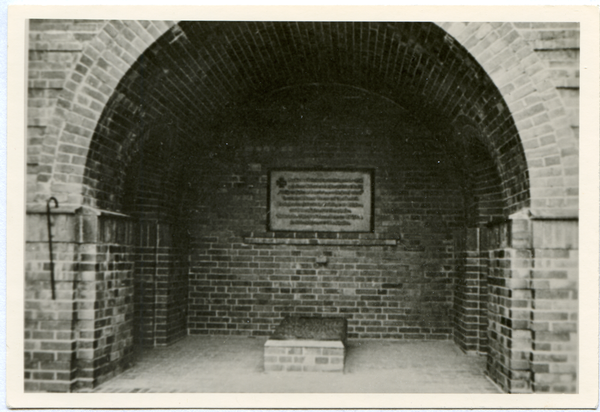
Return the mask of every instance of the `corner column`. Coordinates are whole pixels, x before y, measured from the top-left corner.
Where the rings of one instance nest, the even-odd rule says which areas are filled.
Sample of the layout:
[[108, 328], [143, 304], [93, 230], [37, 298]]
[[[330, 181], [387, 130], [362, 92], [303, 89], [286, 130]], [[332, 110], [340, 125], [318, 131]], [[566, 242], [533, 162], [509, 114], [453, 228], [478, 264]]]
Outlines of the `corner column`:
[[578, 222], [577, 218], [537, 216], [533, 215], [532, 219], [534, 259], [531, 280], [532, 298], [531, 327], [533, 335], [533, 344], [530, 362], [533, 375], [533, 388], [534, 392], [575, 393], [578, 388], [578, 277]]
[[489, 293], [488, 311], [490, 352], [488, 358], [487, 372], [493, 380], [509, 393], [547, 392], [562, 393], [573, 393], [577, 391], [578, 323], [578, 222], [576, 217], [555, 217], [539, 215], [532, 211], [524, 211], [510, 217], [508, 222], [486, 228], [485, 239], [489, 265], [488, 273]]
[[25, 342], [25, 391], [30, 392], [67, 392], [82, 388], [92, 388], [130, 364], [133, 347], [132, 332], [133, 254], [131, 225], [127, 216], [88, 208], [70, 209], [51, 209], [51, 222], [56, 300], [52, 298], [49, 246], [45, 207], [33, 207], [27, 211], [26, 223]]
[[485, 254], [481, 249], [481, 240], [482, 230], [477, 227], [467, 228], [464, 232], [455, 234], [455, 238], [460, 241], [454, 246], [458, 252], [457, 273], [454, 308], [455, 314], [455, 328], [454, 340], [465, 353], [475, 355], [487, 353], [487, 329], [488, 325], [487, 318], [487, 271]]
[[50, 260], [46, 210], [45, 205], [27, 209], [26, 220], [25, 270], [25, 323], [24, 327], [25, 365], [25, 392], [68, 392], [76, 388], [77, 374], [76, 358], [77, 340], [76, 328], [77, 316], [77, 297], [80, 222], [73, 208], [60, 208], [51, 210], [51, 223], [55, 286], [55, 299], [52, 299]]

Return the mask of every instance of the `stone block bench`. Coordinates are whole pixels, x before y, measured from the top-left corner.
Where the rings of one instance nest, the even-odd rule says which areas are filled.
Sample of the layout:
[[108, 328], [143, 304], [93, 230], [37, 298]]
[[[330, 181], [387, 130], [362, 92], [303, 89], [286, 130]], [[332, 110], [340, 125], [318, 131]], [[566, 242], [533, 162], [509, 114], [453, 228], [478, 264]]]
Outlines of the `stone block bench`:
[[343, 372], [344, 368], [345, 346], [347, 323], [345, 318], [335, 317], [289, 317], [284, 319], [264, 345], [264, 372]]

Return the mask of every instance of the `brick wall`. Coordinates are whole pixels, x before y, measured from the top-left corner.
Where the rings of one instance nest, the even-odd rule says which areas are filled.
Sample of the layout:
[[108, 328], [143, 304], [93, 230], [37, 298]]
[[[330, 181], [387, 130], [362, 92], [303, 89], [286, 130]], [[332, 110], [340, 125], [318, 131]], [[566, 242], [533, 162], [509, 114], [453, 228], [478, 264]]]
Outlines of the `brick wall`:
[[552, 115], [566, 115], [574, 135], [578, 138], [579, 134], [579, 58], [580, 36], [578, 23], [545, 22], [541, 23], [529, 23], [514, 23], [525, 40], [532, 45], [536, 55], [547, 68], [548, 76], [564, 103], [564, 110], [557, 109]]
[[492, 79], [504, 98], [513, 118], [526, 155], [529, 179], [532, 189], [530, 207], [548, 215], [576, 215], [578, 208], [578, 147], [576, 122], [571, 118], [576, 114], [575, 102], [579, 95], [578, 65], [579, 41], [579, 23], [553, 23], [549, 22], [504, 24], [500, 23], [456, 23], [440, 23], [441, 27], [467, 48]]
[[144, 346], [168, 345], [186, 334], [189, 257], [188, 235], [178, 220], [184, 190], [175, 179], [185, 166], [180, 162], [175, 161], [179, 140], [171, 128], [164, 125], [155, 125], [147, 128], [146, 134], [137, 147], [133, 150], [132, 161], [125, 170], [127, 177], [125, 188], [127, 196], [124, 200], [124, 208], [135, 221], [136, 264], [134, 281], [135, 285], [135, 328], [136, 342]]
[[[63, 152], [59, 156], [56, 152], [57, 135], [59, 131], [56, 122], [52, 120], [58, 106], [65, 110], [65, 104], [57, 104], [62, 96], [73, 96], [74, 89], [66, 83], [70, 76], [81, 76], [81, 71], [85, 69], [80, 61], [84, 47], [96, 36], [105, 24], [103, 20], [31, 20], [29, 24], [28, 89], [27, 134], [27, 159], [28, 175], [27, 198], [29, 203], [36, 200], [35, 196], [44, 190], [45, 186], [49, 185], [52, 164], [56, 161], [60, 164], [62, 177], [57, 178], [57, 183], [65, 184], [81, 183], [81, 179], [67, 176], [83, 168], [85, 153]], [[70, 198], [66, 196], [59, 197], [60, 204], [71, 203], [76, 197], [74, 192]], [[70, 143], [76, 143], [78, 139], [75, 135], [70, 135]], [[48, 195], [37, 197], [38, 201], [45, 202]]]
[[460, 138], [456, 148], [463, 146], [463, 151], [457, 150], [462, 156], [463, 181], [466, 211], [466, 227], [455, 233], [455, 249], [457, 273], [453, 312], [454, 322], [454, 340], [465, 351], [471, 353], [487, 353], [487, 303], [488, 299], [487, 280], [487, 270], [484, 266], [486, 256], [482, 252], [480, 246], [481, 229], [490, 223], [504, 221], [506, 188], [498, 174], [498, 165], [489, 155], [480, 138], [481, 130], [471, 121], [460, 116], [454, 123], [454, 132]]
[[[464, 224], [463, 194], [456, 174], [431, 133], [413, 120], [400, 108], [374, 96], [347, 88], [324, 88], [308, 87], [288, 91], [272, 97], [272, 102], [242, 116], [246, 125], [227, 126], [211, 152], [191, 155], [189, 165], [194, 168], [187, 207], [194, 244], [191, 267], [189, 328], [191, 333], [209, 333], [265, 335], [270, 333], [284, 316], [335, 314], [348, 318], [349, 338], [448, 339], [452, 333], [450, 311], [453, 294], [453, 231]], [[281, 233], [266, 232], [267, 170], [278, 167], [375, 168], [375, 232], [366, 234], [297, 232]], [[337, 240], [398, 240], [398, 246], [301, 246], [290, 243], [300, 239], [330, 242]], [[281, 244], [254, 244], [265, 239], [275, 239]], [[230, 142], [234, 148], [230, 153], [223, 142]], [[319, 263], [316, 258], [324, 258], [327, 262]]]

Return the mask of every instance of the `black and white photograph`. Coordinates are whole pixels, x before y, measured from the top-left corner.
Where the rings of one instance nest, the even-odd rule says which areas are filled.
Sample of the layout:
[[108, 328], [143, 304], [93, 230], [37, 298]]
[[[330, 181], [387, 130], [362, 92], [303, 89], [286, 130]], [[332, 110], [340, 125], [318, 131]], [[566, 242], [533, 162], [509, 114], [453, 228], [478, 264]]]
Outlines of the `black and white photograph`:
[[[597, 162], [597, 112], [580, 128], [583, 63], [583, 27], [597, 27], [597, 8], [568, 8], [546, 21], [533, 13], [511, 20], [504, 11], [483, 21], [453, 13], [451, 18], [403, 18], [403, 13], [379, 14], [375, 18], [295, 17], [292, 12], [273, 19], [178, 14], [181, 18], [105, 18], [106, 12], [65, 18], [59, 12], [30, 14], [21, 20], [24, 62], [14, 112], [22, 110], [21, 153], [12, 167], [23, 170], [20, 240], [12, 247], [22, 252], [18, 282], [12, 306], [20, 347], [9, 351], [22, 362], [11, 379], [24, 400], [41, 395], [103, 399], [130, 393], [143, 399], [154, 394], [294, 394], [350, 396], [395, 395], [392, 407], [407, 407], [401, 399], [450, 395], [462, 399], [524, 399], [510, 395], [544, 394], [548, 403], [560, 394], [598, 394], [597, 258], [585, 279], [580, 266], [580, 170], [586, 158]], [[585, 292], [592, 311], [583, 311], [580, 298]], [[592, 140], [592, 158], [581, 148]], [[597, 197], [592, 211], [597, 236]], [[584, 245], [599, 253], [595, 239]], [[597, 191], [596, 176], [585, 184]]]

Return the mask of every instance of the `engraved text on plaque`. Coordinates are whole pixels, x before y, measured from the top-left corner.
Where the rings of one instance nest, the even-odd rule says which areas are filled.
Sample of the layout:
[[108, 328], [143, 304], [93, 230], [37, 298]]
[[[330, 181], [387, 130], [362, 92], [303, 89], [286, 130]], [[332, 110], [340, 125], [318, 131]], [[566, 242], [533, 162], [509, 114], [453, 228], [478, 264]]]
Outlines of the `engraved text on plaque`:
[[288, 170], [271, 170], [269, 177], [269, 212], [268, 217], [269, 229], [275, 231], [309, 231], [332, 232], [368, 232], [373, 230], [372, 208], [373, 170]]

